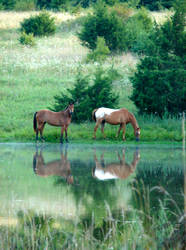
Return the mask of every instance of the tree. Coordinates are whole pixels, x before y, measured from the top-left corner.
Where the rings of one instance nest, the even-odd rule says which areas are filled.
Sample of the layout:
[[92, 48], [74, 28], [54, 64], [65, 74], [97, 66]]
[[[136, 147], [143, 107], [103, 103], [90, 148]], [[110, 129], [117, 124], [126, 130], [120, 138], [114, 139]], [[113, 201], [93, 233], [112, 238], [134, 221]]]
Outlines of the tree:
[[52, 110], [57, 111], [63, 110], [65, 106], [67, 106], [69, 102], [74, 101], [75, 103], [75, 107], [73, 117], [73, 121], [79, 123], [85, 121], [92, 120], [92, 113], [93, 109], [103, 106], [106, 107], [114, 108], [117, 103], [118, 98], [117, 94], [113, 93], [112, 88], [112, 83], [115, 76], [114, 75], [112, 69], [105, 72], [102, 68], [98, 68], [95, 72], [92, 85], [90, 82], [90, 79], [86, 76], [84, 76], [80, 73], [77, 75], [75, 84], [73, 89], [67, 89], [67, 93], [62, 93], [59, 95], [54, 97], [55, 101], [55, 104]]
[[96, 45], [97, 37], [103, 37], [105, 40], [106, 44], [111, 51], [123, 50], [125, 47], [125, 29], [123, 24], [123, 20], [119, 17], [117, 15], [114, 11], [110, 13], [104, 3], [100, 2], [95, 6], [94, 13], [93, 15], [89, 15], [83, 25], [83, 27], [78, 36], [84, 46], [86, 46], [91, 49], [95, 49]]
[[148, 47], [146, 51], [146, 57], [141, 60], [137, 67], [137, 71], [131, 79], [134, 88], [131, 98], [134, 102], [141, 113], [157, 114], [162, 118], [164, 114], [168, 113], [172, 115], [177, 115], [178, 113], [186, 110], [186, 87], [185, 80], [186, 76], [185, 65], [185, 54], [186, 34], [184, 30], [184, 23], [185, 7], [180, 0], [176, 8], [175, 13], [171, 19], [159, 27], [157, 26], [154, 30], [151, 37], [151, 46]]

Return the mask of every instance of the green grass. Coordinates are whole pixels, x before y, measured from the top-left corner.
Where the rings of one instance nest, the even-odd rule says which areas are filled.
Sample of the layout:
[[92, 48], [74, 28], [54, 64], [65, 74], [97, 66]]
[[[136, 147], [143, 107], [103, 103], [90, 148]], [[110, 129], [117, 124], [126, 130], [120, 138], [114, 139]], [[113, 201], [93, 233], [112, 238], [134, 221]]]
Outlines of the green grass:
[[[18, 40], [20, 34], [18, 29], [20, 21], [24, 18], [34, 14], [32, 12], [16, 13], [0, 12], [0, 19], [5, 21], [0, 22], [0, 52], [1, 56], [0, 73], [0, 142], [9, 141], [23, 141], [30, 142], [34, 141], [35, 136], [32, 127], [33, 115], [37, 110], [49, 108], [54, 104], [54, 96], [73, 86], [79, 67], [84, 74], [92, 75], [95, 71], [97, 64], [93, 63], [84, 63], [88, 50], [82, 46], [76, 35], [76, 33], [80, 30], [82, 21], [84, 17], [81, 15], [72, 16], [65, 14], [53, 14], [56, 18], [56, 22], [58, 26], [56, 34], [50, 37], [38, 38], [36, 40], [37, 46], [32, 48], [21, 45]], [[129, 78], [134, 71], [138, 58], [129, 53], [109, 57], [103, 65], [104, 68], [109, 68], [112, 64], [117, 69], [122, 78], [113, 83], [114, 90], [120, 94], [119, 107], [124, 107], [137, 114], [137, 110], [135, 106], [129, 98], [132, 92], [132, 87]], [[149, 118], [137, 116], [142, 132], [141, 141], [181, 141], [181, 121], [178, 119], [168, 119], [160, 120], [156, 118]], [[71, 140], [91, 141], [94, 125], [93, 123], [85, 123], [80, 125], [72, 124], [69, 129], [69, 136]], [[60, 129], [52, 127], [46, 126], [44, 134], [48, 142], [55, 142], [59, 141]], [[116, 142], [122, 140], [115, 140], [116, 127], [107, 125], [105, 130], [108, 140], [103, 141], [99, 131], [97, 140], [107, 142], [113, 141]], [[128, 125], [126, 133], [127, 141], [133, 141], [134, 139], [132, 128]]]

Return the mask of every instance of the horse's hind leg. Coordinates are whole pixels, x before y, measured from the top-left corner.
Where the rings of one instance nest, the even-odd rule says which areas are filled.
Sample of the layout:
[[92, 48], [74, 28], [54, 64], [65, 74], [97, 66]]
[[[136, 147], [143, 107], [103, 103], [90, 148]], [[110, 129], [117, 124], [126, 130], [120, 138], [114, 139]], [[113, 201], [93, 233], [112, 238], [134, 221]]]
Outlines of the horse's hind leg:
[[43, 133], [44, 127], [46, 123], [44, 122], [40, 130], [40, 137], [42, 141], [46, 141], [45, 140], [43, 136]]
[[38, 129], [36, 129], [36, 141], [38, 141]]
[[117, 134], [116, 133], [116, 138], [119, 137], [120, 132], [122, 128], [122, 124], [120, 124]]
[[44, 140], [43, 135], [44, 125], [45, 127], [45, 122], [40, 122], [38, 125], [38, 129], [40, 133], [40, 138], [43, 142]]
[[101, 124], [102, 120], [98, 120], [96, 123], [94, 130], [93, 140], [94, 139], [96, 139], [96, 132], [100, 124]]

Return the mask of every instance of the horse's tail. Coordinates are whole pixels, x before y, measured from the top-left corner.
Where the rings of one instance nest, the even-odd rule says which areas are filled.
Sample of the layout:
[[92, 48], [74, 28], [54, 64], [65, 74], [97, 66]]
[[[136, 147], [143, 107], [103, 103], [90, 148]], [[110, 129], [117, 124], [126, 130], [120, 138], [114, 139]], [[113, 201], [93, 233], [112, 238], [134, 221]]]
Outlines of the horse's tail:
[[96, 123], [96, 118], [95, 114], [98, 109], [94, 109], [92, 113], [92, 118]]
[[37, 129], [37, 122], [36, 118], [37, 112], [35, 112], [33, 120], [33, 126], [35, 133]]

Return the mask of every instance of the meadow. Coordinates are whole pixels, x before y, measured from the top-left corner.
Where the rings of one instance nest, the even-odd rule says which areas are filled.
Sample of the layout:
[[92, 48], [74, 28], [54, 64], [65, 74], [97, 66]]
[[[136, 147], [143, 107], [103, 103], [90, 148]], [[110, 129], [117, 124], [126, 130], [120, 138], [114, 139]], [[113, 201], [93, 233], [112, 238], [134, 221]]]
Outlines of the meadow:
[[[86, 12], [80, 13], [74, 15], [66, 13], [51, 13], [55, 18], [57, 29], [55, 35], [48, 37], [36, 38], [36, 47], [30, 47], [21, 45], [18, 40], [20, 36], [20, 22], [26, 18], [39, 12], [0, 12], [0, 142], [10, 141], [23, 142], [32, 142], [36, 139], [33, 129], [33, 115], [37, 110], [51, 108], [54, 104], [54, 96], [73, 87], [77, 75], [80, 69], [84, 74], [92, 75], [100, 65], [98, 63], [86, 62], [86, 57], [89, 50], [82, 46], [76, 35], [81, 28], [82, 22], [86, 15], [90, 10]], [[129, 78], [135, 71], [135, 67], [139, 59], [136, 55], [129, 53], [123, 53], [110, 56], [101, 66], [106, 69], [112, 66], [116, 69], [122, 77], [120, 79], [113, 82], [113, 88], [119, 95], [119, 102], [118, 107], [125, 107], [135, 114], [141, 129], [141, 138], [142, 142], [154, 141], [165, 142], [178, 142], [182, 140], [181, 125], [181, 117], [160, 119], [154, 116], [148, 117], [138, 115], [137, 109], [133, 103], [129, 98], [132, 92], [132, 87]], [[80, 124], [72, 123], [69, 128], [69, 137], [71, 141], [92, 142], [92, 136], [94, 125], [93, 121]], [[48, 142], [59, 142], [60, 129], [46, 125], [44, 132], [44, 136]], [[114, 142], [118, 143], [122, 140], [115, 140], [115, 134], [118, 128], [107, 125], [105, 130], [108, 140], [103, 140], [99, 130], [97, 138], [99, 142]], [[159, 23], [163, 22], [170, 14], [170, 12], [153, 12], [152, 17]], [[133, 128], [129, 125], [126, 131], [126, 137], [127, 141], [134, 141]]]

